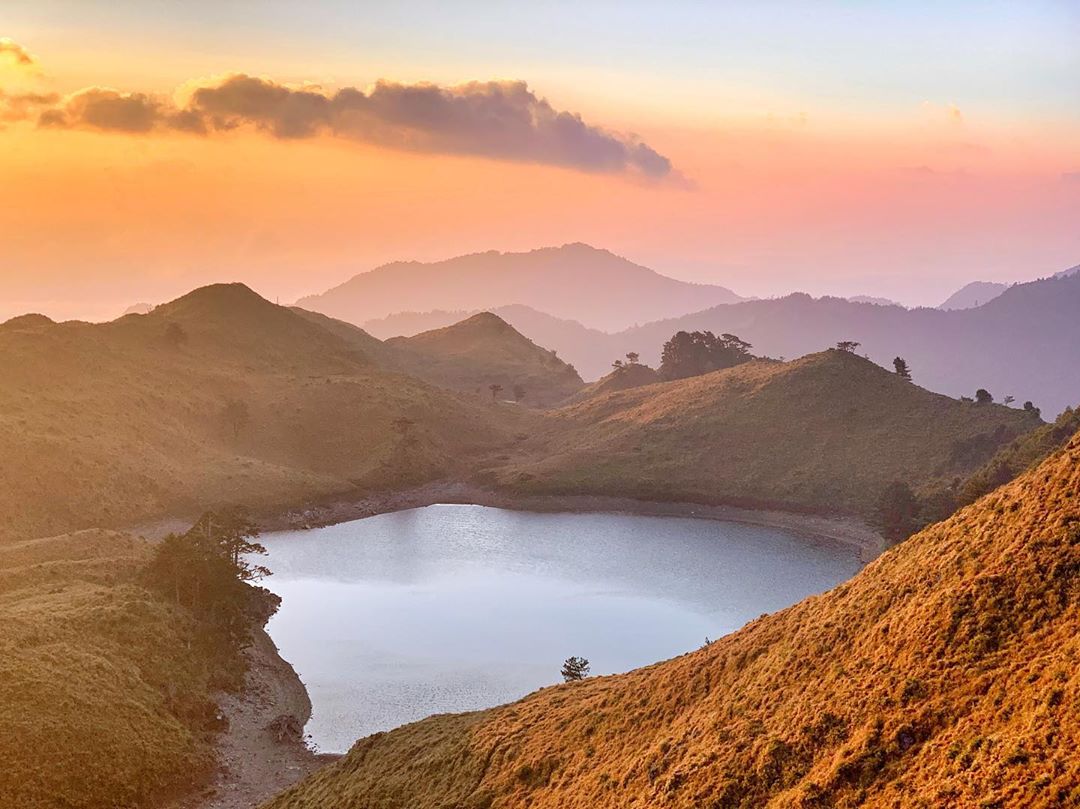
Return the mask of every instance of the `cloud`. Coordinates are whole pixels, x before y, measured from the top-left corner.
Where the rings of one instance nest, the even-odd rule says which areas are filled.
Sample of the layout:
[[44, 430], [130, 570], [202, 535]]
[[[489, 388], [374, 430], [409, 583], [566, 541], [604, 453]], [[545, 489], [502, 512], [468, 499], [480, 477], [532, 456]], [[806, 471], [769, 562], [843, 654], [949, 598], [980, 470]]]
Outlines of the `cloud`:
[[25, 68], [32, 69], [37, 68], [37, 63], [34, 57], [23, 47], [9, 38], [0, 38], [0, 61], [6, 60], [13, 61], [15, 65]]
[[135, 133], [175, 130], [208, 135], [248, 127], [281, 139], [302, 139], [324, 134], [401, 150], [446, 154], [466, 154], [504, 160], [540, 163], [598, 172], [632, 172], [656, 179], [673, 175], [671, 161], [636, 136], [618, 134], [587, 123], [578, 114], [558, 110], [520, 81], [472, 83], [454, 87], [381, 81], [368, 91], [349, 86], [331, 93], [314, 86], [292, 87], [263, 78], [237, 74], [190, 86], [185, 98], [178, 102], [140, 93], [125, 93], [105, 88], [87, 88], [42, 113], [39, 120], [43, 126], [98, 129]]
[[0, 88], [0, 122], [15, 122], [29, 119], [35, 115], [38, 110], [51, 107], [60, 100], [60, 95], [53, 93], [37, 93], [7, 94]]

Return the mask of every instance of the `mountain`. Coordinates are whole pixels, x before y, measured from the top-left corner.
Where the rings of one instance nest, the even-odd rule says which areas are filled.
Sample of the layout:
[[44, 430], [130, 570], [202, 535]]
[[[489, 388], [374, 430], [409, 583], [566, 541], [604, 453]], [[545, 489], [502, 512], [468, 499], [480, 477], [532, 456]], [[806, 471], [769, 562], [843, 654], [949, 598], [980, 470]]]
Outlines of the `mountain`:
[[1075, 804], [1079, 780], [1080, 618], [1080, 440], [1041, 466], [881, 556], [848, 582], [675, 659], [623, 674], [543, 689], [509, 706], [468, 714], [438, 716], [359, 741], [343, 759], [303, 781], [268, 804], [269, 809], [344, 809], [348, 807], [594, 809], [639, 806], [697, 809], [701, 807], [1049, 807]]
[[547, 406], [563, 401], [584, 385], [576, 371], [551, 352], [537, 345], [496, 315], [489, 313], [480, 313], [453, 325], [412, 336], [392, 338], [384, 344], [393, 353], [392, 364], [399, 370], [443, 387], [488, 398], [491, 385], [497, 385], [502, 389], [496, 392], [500, 398], [511, 399], [536, 406]]
[[1042, 423], [1034, 415], [1005, 407], [961, 402], [923, 389], [858, 356], [834, 349], [789, 362], [760, 360], [705, 375], [599, 395], [553, 413], [554, 423], [530, 438], [523, 448], [530, 455], [499, 470], [499, 482], [512, 491], [530, 494], [585, 494], [806, 510], [870, 514], [888, 483], [901, 480], [915, 488], [929, 481], [963, 475], [987, 460], [1000, 445]]
[[1002, 294], [1011, 284], [997, 282], [975, 281], [967, 284], [955, 292], [936, 308], [947, 311], [974, 308], [986, 303]]
[[121, 315], [138, 314], [147, 314], [152, 311], [154, 307], [152, 304], [141, 302], [129, 306]]
[[732, 291], [720, 286], [688, 283], [667, 277], [608, 252], [579, 243], [518, 253], [488, 252], [468, 255], [433, 263], [397, 262], [363, 273], [326, 292], [301, 299], [296, 305], [359, 325], [401, 311], [425, 312], [437, 309], [469, 311], [486, 310], [512, 304], [526, 305], [559, 318], [575, 320], [595, 329], [616, 330], [658, 318], [680, 315], [707, 306], [741, 300]]
[[1080, 274], [1080, 264], [1054, 274], [1053, 277], [1056, 278], [1068, 277]]
[[[405, 485], [452, 472], [509, 443], [528, 413], [483, 405], [382, 367], [353, 342], [285, 307], [273, 305], [241, 284], [207, 286], [144, 314], [102, 324], [33, 322], [30, 328], [0, 327], [0, 478], [1, 538], [30, 537], [101, 525], [118, 526], [230, 503], [275, 508], [366, 488]], [[407, 437], [395, 426], [402, 417], [411, 420]]]
[[997, 298], [974, 309], [952, 311], [877, 306], [828, 297], [815, 299], [801, 292], [781, 298], [722, 305], [677, 318], [653, 322], [601, 338], [559, 353], [589, 380], [608, 372], [612, 360], [632, 350], [647, 364], [658, 364], [662, 344], [678, 331], [710, 330], [717, 334], [730, 332], [753, 344], [754, 354], [776, 357], [797, 357], [833, 346], [840, 340], [860, 341], [859, 352], [890, 368], [895, 356], [906, 358], [919, 385], [952, 396], [972, 396], [979, 387], [987, 389], [999, 399], [1011, 394], [1018, 401], [1032, 400], [1049, 417], [1080, 401], [1080, 379], [1074, 371], [1080, 364], [1080, 274], [1013, 285]]
[[857, 295], [846, 298], [850, 301], [856, 303], [866, 303], [883, 306], [900, 306], [900, 304], [888, 298], [865, 295]]

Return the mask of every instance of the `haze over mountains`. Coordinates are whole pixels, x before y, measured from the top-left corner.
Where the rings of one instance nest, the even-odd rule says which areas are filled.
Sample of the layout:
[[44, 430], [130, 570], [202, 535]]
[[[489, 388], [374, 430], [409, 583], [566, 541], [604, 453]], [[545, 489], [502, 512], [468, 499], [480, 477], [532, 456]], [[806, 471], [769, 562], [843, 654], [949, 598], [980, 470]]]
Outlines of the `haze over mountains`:
[[358, 275], [329, 291], [300, 299], [296, 305], [360, 325], [401, 311], [464, 310], [472, 312], [514, 304], [526, 305], [556, 317], [571, 319], [594, 328], [612, 331], [663, 317], [679, 315], [717, 304], [742, 300], [738, 295], [721, 286], [690, 283], [669, 278], [613, 254], [579, 243], [518, 253], [490, 252], [467, 255], [435, 263], [395, 262]]

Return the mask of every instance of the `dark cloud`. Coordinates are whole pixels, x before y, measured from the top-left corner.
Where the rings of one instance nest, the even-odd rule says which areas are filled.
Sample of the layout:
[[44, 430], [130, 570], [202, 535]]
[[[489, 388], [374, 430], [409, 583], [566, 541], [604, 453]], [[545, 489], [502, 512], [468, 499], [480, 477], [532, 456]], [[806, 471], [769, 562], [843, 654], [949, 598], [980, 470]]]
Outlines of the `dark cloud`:
[[207, 134], [249, 126], [282, 139], [309, 138], [323, 133], [407, 151], [478, 155], [497, 159], [550, 164], [597, 172], [637, 172], [652, 178], [671, 175], [671, 161], [634, 136], [620, 135], [586, 123], [578, 114], [558, 110], [534, 94], [524, 82], [486, 82], [447, 88], [429, 84], [407, 85], [380, 81], [368, 93], [352, 86], [329, 94], [315, 87], [290, 87], [266, 79], [243, 75], [234, 75], [194, 89], [182, 107], [148, 95], [93, 88], [78, 92], [40, 117], [42, 126], [85, 127], [134, 133], [175, 130]]
[[0, 38], [0, 59], [5, 58], [9, 60], [13, 60], [16, 65], [28, 68], [36, 68], [37, 64], [33, 56], [23, 47], [9, 38]]
[[0, 121], [11, 122], [26, 120], [35, 116], [39, 110], [53, 106], [59, 101], [59, 95], [52, 93], [36, 93], [8, 94], [0, 89]]

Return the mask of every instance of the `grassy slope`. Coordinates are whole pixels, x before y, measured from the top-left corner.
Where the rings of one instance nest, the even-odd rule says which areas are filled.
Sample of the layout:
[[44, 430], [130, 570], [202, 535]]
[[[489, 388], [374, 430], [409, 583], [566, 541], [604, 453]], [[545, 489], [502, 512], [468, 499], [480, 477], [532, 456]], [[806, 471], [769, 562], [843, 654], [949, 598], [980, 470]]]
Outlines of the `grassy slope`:
[[346, 758], [272, 801], [272, 809], [434, 809], [440, 807], [591, 809], [598, 807], [953, 807], [1062, 806], [1080, 801], [1080, 607], [1080, 437], [1033, 471], [886, 553], [849, 582], [743, 628], [697, 652], [631, 673], [542, 690], [513, 705], [467, 716], [437, 717], [359, 742]]
[[527, 339], [496, 315], [484, 312], [450, 326], [409, 337], [393, 338], [384, 344], [396, 352], [395, 365], [403, 371], [444, 387], [488, 397], [490, 384], [502, 385], [501, 398], [512, 398], [515, 384], [525, 388], [524, 403], [545, 406], [561, 402], [581, 388], [584, 384], [576, 371], [547, 350]]
[[196, 638], [189, 618], [160, 601], [134, 582], [149, 553], [143, 541], [111, 532], [90, 531], [72, 535], [0, 545], [0, 764], [0, 804], [25, 809], [160, 806], [162, 799], [207, 774], [214, 763], [207, 725], [214, 715], [210, 694], [212, 675], [188, 650]]
[[644, 364], [637, 363], [616, 368], [598, 380], [585, 386], [574, 395], [568, 404], [574, 404], [596, 398], [615, 392], [657, 383], [661, 380], [658, 371]]
[[[147, 315], [132, 315], [104, 325], [31, 323], [0, 327], [0, 485], [1, 538], [40, 536], [96, 525], [113, 525], [230, 502], [273, 507], [363, 487], [397, 485], [444, 474], [502, 444], [521, 415], [478, 405], [405, 376], [380, 369], [350, 343], [285, 308], [268, 303], [240, 284], [200, 289]], [[237, 437], [221, 415], [227, 401], [246, 401], [251, 419]], [[414, 420], [414, 441], [406, 451], [391, 424], [400, 415]], [[169, 322], [181, 325], [188, 341], [174, 349], [163, 339]]]
[[841, 511], [867, 511], [886, 484], [899, 478], [915, 485], [939, 476], [962, 474], [980, 464], [1001, 443], [1039, 424], [1022, 411], [996, 406], [976, 406], [930, 393], [855, 355], [832, 350], [789, 362], [758, 361], [699, 377], [626, 390], [594, 398], [556, 412], [551, 427], [530, 439], [531, 459], [516, 462], [499, 472], [498, 480], [512, 490], [534, 493], [581, 493]]

